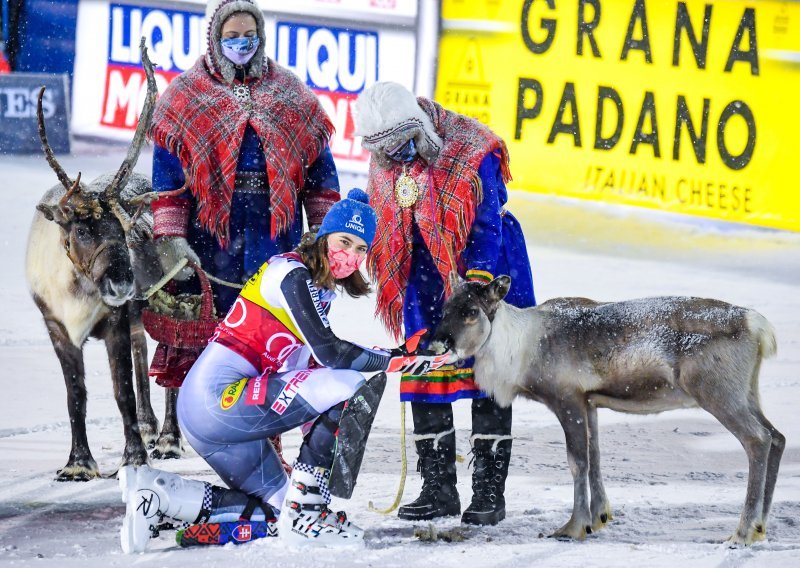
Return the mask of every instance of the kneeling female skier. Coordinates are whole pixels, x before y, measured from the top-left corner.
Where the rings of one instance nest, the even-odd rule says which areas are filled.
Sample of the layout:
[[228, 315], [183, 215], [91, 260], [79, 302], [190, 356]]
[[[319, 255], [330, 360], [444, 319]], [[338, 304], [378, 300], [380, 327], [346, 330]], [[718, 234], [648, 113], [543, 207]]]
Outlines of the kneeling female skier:
[[[144, 466], [122, 468], [118, 477], [127, 509], [120, 537], [124, 552], [144, 551], [152, 532], [164, 516], [190, 523], [219, 523], [248, 519], [267, 522], [271, 533], [291, 544], [352, 545], [363, 539], [363, 530], [350, 523], [344, 513], [331, 514], [328, 480], [335, 449], [336, 432], [344, 404], [365, 382], [362, 372], [432, 369], [444, 364], [441, 357], [409, 356], [399, 352], [365, 348], [335, 337], [326, 318], [337, 285], [356, 298], [370, 290], [358, 268], [374, 238], [377, 220], [364, 191], [355, 189], [329, 210], [314, 240], [308, 239], [293, 252], [272, 257], [247, 283], [181, 386], [178, 402], [178, 421], [190, 445], [207, 461], [231, 490]], [[311, 422], [289, 480], [267, 438]], [[321, 366], [309, 366], [310, 356]]]

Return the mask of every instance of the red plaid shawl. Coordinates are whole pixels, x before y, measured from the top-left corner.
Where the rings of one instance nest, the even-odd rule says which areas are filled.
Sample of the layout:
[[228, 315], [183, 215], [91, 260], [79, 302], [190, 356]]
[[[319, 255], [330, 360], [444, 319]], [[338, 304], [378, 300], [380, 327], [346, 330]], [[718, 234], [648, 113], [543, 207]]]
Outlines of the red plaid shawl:
[[496, 152], [500, 155], [503, 181], [509, 181], [508, 153], [504, 142], [486, 126], [470, 118], [445, 110], [441, 105], [420, 96], [417, 103], [430, 117], [444, 144], [434, 163], [427, 165], [420, 159], [415, 160], [408, 172], [416, 181], [420, 189], [419, 201], [410, 208], [400, 208], [395, 201], [394, 188], [395, 182], [402, 173], [402, 165], [394, 164], [388, 169], [380, 168], [375, 159], [371, 161], [367, 191], [370, 195], [370, 203], [379, 215], [378, 233], [368, 257], [369, 272], [377, 283], [378, 291], [376, 314], [395, 338], [400, 338], [402, 330], [402, 307], [411, 266], [412, 236], [412, 219], [415, 221], [442, 277], [447, 295], [451, 293], [448, 274], [459, 267], [453, 265], [465, 248], [478, 206], [482, 199], [482, 187], [477, 168], [488, 152]]
[[316, 160], [333, 131], [333, 125], [313, 93], [295, 76], [269, 59], [265, 59], [266, 71], [261, 78], [248, 78], [252, 104], [242, 103], [233, 96], [232, 86], [223, 82], [220, 75], [209, 71], [205, 59], [201, 57], [192, 68], [175, 79], [160, 98], [155, 110], [151, 135], [154, 141], [179, 158], [188, 178], [190, 188], [200, 204], [198, 216], [203, 226], [219, 239], [222, 246], [227, 245], [230, 210], [240, 146], [248, 121], [258, 135], [265, 153], [270, 190], [271, 234], [273, 238], [290, 226], [294, 218], [298, 193], [303, 187], [307, 167]]

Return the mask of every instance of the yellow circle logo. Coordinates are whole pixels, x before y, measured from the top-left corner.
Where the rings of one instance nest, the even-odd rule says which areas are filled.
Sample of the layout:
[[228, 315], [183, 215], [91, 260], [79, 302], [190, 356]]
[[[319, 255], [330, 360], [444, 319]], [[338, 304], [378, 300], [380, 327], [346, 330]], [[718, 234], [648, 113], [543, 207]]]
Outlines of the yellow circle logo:
[[237, 402], [245, 388], [248, 378], [243, 378], [238, 381], [228, 386], [223, 393], [220, 400], [220, 407], [224, 410], [228, 410]]

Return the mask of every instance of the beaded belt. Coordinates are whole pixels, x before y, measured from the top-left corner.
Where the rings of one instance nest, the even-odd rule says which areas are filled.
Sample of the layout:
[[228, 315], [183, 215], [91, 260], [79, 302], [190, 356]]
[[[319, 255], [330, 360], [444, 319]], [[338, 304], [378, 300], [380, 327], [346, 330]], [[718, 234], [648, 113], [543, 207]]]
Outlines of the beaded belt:
[[265, 172], [250, 172], [236, 171], [235, 185], [234, 188], [236, 192], [258, 194], [264, 194], [268, 193], [268, 189], [267, 176]]

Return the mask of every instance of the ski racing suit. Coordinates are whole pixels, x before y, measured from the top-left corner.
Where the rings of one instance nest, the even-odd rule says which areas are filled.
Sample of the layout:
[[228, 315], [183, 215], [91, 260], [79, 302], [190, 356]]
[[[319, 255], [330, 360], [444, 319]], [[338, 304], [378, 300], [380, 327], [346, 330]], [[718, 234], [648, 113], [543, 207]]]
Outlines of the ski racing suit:
[[[306, 433], [298, 461], [316, 467], [331, 468], [336, 431], [344, 404], [365, 381], [363, 373], [386, 370], [391, 356], [387, 351], [365, 348], [335, 337], [326, 317], [335, 292], [317, 289], [308, 270], [296, 252], [271, 257], [247, 283], [188, 375], [180, 391], [177, 408], [180, 426], [192, 448], [203, 457], [227, 484], [280, 510], [289, 483], [279, 458], [266, 438], [303, 425]], [[311, 357], [318, 365], [310, 364]]]

